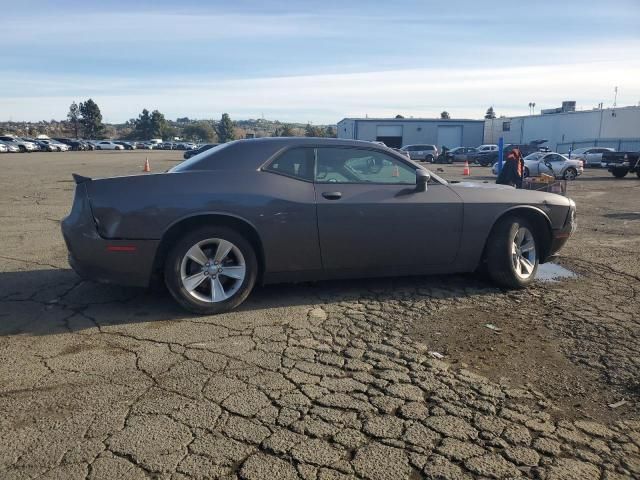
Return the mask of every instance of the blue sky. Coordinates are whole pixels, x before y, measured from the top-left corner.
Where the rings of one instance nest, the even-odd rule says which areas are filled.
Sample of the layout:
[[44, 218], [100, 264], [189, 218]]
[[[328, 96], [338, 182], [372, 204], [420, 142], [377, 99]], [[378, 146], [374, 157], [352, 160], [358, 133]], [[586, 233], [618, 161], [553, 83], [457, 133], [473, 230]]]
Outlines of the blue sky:
[[144, 0], [114, 1], [0, 1], [2, 9], [0, 80], [0, 120], [64, 119], [70, 103], [91, 97], [99, 103], [106, 121], [117, 122], [136, 117], [143, 108], [158, 109], [169, 117], [216, 118], [227, 111], [235, 118], [265, 118], [314, 123], [334, 123], [346, 116], [437, 116], [445, 109], [454, 117], [479, 118], [491, 104], [500, 115], [527, 114], [529, 101], [536, 102], [536, 109], [558, 106], [563, 99], [577, 100], [579, 108], [591, 108], [601, 102], [612, 105], [614, 85], [619, 87], [618, 106], [640, 103], [640, 0], [503, 2], [394, 0], [385, 2], [359, 0], [310, 2], [237, 0], [233, 2]]

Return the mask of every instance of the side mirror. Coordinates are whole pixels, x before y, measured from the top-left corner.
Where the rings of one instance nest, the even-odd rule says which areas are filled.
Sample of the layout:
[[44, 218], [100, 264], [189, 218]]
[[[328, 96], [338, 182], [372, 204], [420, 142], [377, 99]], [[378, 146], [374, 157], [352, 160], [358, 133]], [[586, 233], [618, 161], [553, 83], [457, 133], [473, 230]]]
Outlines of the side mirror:
[[431, 177], [430, 173], [423, 169], [416, 169], [416, 192], [425, 192], [427, 189], [427, 185]]

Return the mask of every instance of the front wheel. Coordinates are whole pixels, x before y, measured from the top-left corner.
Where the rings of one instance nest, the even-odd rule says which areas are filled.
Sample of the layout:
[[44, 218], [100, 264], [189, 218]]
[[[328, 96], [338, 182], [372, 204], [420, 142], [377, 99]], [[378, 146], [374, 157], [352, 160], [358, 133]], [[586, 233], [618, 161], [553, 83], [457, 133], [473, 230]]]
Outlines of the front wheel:
[[523, 288], [532, 283], [535, 277], [539, 263], [538, 252], [538, 244], [531, 224], [524, 218], [513, 216], [502, 219], [495, 225], [487, 242], [486, 260], [488, 273], [495, 283], [503, 287], [515, 289]]
[[571, 167], [564, 171], [563, 178], [566, 180], [570, 180], [568, 181], [575, 180], [577, 177], [577, 170]]
[[613, 169], [611, 172], [615, 178], [621, 178], [625, 177], [628, 173], [628, 169], [623, 168], [621, 169]]
[[258, 270], [256, 255], [252, 246], [244, 237], [234, 230], [224, 227], [203, 227], [187, 234], [175, 244], [166, 261], [164, 274], [167, 287], [175, 299], [186, 309], [197, 314], [216, 314], [232, 310], [242, 303], [250, 293], [256, 281]]

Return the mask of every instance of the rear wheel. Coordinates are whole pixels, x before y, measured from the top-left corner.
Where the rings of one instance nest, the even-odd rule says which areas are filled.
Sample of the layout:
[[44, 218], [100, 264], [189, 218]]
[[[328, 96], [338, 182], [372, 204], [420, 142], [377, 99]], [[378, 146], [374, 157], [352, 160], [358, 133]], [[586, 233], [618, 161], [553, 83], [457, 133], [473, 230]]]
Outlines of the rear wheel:
[[525, 178], [530, 176], [530, 173], [528, 167], [524, 167], [523, 174], [523, 175]]
[[198, 314], [216, 314], [231, 310], [241, 304], [251, 292], [257, 277], [257, 259], [251, 244], [242, 236], [234, 230], [224, 227], [203, 227], [187, 234], [177, 242], [170, 252], [165, 264], [165, 282], [172, 295], [185, 309]]
[[524, 218], [513, 216], [499, 220], [488, 239], [486, 256], [487, 270], [492, 280], [504, 288], [523, 288], [532, 283], [535, 278], [539, 262], [538, 255], [538, 244], [531, 224]]
[[623, 168], [621, 169], [613, 169], [611, 173], [612, 173], [615, 178], [621, 178], [625, 177], [628, 173], [628, 169]]

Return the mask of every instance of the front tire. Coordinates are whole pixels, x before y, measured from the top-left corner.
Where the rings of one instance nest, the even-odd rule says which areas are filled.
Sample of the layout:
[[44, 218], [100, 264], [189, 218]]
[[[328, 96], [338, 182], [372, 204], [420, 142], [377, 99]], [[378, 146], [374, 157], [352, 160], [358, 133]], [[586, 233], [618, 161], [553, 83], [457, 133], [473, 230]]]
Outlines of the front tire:
[[613, 169], [611, 172], [615, 178], [624, 178], [628, 173], [628, 169], [623, 169]]
[[172, 295], [183, 308], [197, 314], [216, 314], [229, 311], [237, 307], [247, 298], [257, 279], [258, 267], [256, 255], [252, 246], [241, 234], [227, 227], [204, 227], [188, 233], [177, 242], [171, 250], [165, 263], [164, 275], [166, 285]]
[[578, 175], [577, 174], [577, 170], [571, 167], [564, 171], [563, 177], [566, 181], [567, 180], [571, 181], [576, 179]]
[[531, 225], [526, 219], [515, 216], [510, 216], [500, 220], [494, 227], [487, 242], [486, 260], [488, 273], [496, 284], [511, 289], [520, 289], [526, 287], [534, 281], [539, 262], [538, 255], [539, 249], [537, 240]]

